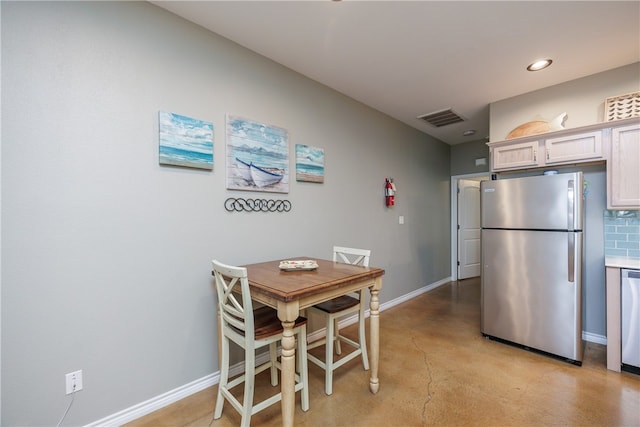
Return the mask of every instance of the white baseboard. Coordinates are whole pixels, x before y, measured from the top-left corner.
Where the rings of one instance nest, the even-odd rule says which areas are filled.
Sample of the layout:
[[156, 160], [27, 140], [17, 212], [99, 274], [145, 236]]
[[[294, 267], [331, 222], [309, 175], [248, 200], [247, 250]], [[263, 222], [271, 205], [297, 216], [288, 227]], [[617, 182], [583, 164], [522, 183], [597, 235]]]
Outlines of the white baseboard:
[[[449, 277], [423, 287], [395, 299], [382, 304], [380, 304], [380, 312], [388, 309], [405, 302], [419, 295], [430, 291], [451, 281], [451, 277]], [[326, 328], [322, 328], [308, 335], [308, 341], [311, 342], [324, 338]], [[342, 328], [348, 326], [357, 322], [357, 314], [353, 314], [352, 316], [346, 317], [340, 320], [339, 327]], [[370, 317], [370, 308], [365, 311], [365, 317]]]
[[[219, 383], [220, 377], [220, 371], [213, 373], [187, 384], [138, 404], [119, 412], [89, 424], [85, 427], [102, 427], [121, 426], [169, 405], [209, 387]], [[230, 367], [230, 376], [232, 377], [241, 373], [244, 371], [244, 363], [240, 362]], [[266, 352], [256, 356], [256, 364], [261, 364], [267, 362], [269, 356]]]
[[424, 293], [428, 292], [448, 283], [452, 281], [451, 277], [447, 277], [431, 284], [425, 286], [402, 296], [395, 299], [387, 302], [380, 305], [380, 312], [390, 308], [410, 300]]
[[592, 342], [595, 343], [605, 345], [607, 344], [607, 340], [606, 336], [593, 334], [583, 331], [582, 333], [582, 337], [584, 341]]
[[198, 392], [219, 382], [219, 371], [187, 384], [138, 404], [116, 413], [101, 419], [87, 425], [93, 427], [101, 427], [120, 426], [160, 409]]
[[[158, 396], [87, 425], [91, 427], [98, 427], [119, 426], [129, 422], [160, 409], [218, 383], [220, 373], [218, 371]], [[451, 281], [451, 276], [443, 279], [380, 305], [381, 312], [412, 299], [422, 294], [437, 288]], [[583, 340], [606, 345], [606, 337], [599, 335], [583, 332]], [[312, 342], [325, 336], [323, 328], [308, 335], [308, 340]], [[353, 315], [340, 321], [340, 327], [345, 327], [357, 322], [357, 316]], [[230, 374], [234, 375], [242, 372], [243, 363], [238, 363], [232, 367]], [[268, 354], [264, 353], [256, 358], [258, 363], [267, 361]], [[369, 309], [364, 315], [369, 316]]]
[[[220, 372], [217, 371], [213, 373], [170, 391], [125, 409], [121, 411], [96, 421], [87, 425], [87, 427], [103, 427], [120, 426], [135, 420], [167, 406], [218, 383], [220, 378]], [[439, 281], [380, 305], [380, 312], [407, 301], [419, 295], [434, 289], [451, 281], [450, 277]], [[309, 343], [325, 336], [325, 329], [323, 328], [308, 335]], [[340, 327], [345, 327], [357, 322], [357, 315], [353, 315], [340, 321]], [[243, 363], [241, 362], [230, 368], [230, 375], [235, 375], [243, 372]], [[263, 353], [256, 358], [256, 363], [266, 362], [268, 357], [268, 353]], [[367, 310], [365, 316], [369, 316], [369, 310]]]

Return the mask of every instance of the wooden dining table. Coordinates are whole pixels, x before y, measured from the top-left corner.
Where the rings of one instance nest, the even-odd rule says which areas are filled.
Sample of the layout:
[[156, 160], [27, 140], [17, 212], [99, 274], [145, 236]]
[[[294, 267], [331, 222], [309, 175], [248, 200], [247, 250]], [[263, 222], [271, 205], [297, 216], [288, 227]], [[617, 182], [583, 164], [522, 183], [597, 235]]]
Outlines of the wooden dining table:
[[370, 391], [375, 394], [379, 389], [378, 371], [379, 367], [379, 293], [382, 287], [382, 277], [386, 271], [375, 267], [366, 267], [307, 257], [294, 257], [286, 260], [306, 260], [313, 259], [317, 264], [317, 268], [310, 270], [299, 270], [287, 271], [280, 268], [280, 260], [244, 265], [247, 270], [252, 299], [276, 309], [284, 329], [281, 344], [282, 349], [281, 356], [282, 375], [281, 379], [282, 405], [282, 416], [283, 426], [294, 426], [295, 405], [295, 338], [293, 332], [293, 325], [301, 310], [324, 301], [362, 289], [370, 288]]

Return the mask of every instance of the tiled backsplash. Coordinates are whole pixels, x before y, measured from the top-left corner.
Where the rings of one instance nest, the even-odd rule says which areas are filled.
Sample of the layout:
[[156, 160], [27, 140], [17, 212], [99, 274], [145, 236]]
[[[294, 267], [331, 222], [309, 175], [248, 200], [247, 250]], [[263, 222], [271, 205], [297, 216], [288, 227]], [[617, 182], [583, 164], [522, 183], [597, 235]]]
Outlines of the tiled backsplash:
[[604, 217], [605, 249], [605, 256], [618, 256], [636, 258], [640, 258], [640, 211], [617, 211], [605, 210]]

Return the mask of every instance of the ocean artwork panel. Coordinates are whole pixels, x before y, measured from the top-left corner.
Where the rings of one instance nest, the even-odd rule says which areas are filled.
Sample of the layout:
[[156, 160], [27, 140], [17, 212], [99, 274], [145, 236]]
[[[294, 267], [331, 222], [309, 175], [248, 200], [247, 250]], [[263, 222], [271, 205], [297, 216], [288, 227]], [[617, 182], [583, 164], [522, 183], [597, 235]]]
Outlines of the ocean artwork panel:
[[188, 117], [173, 113], [160, 111], [159, 116], [159, 163], [165, 165], [179, 166], [193, 168], [212, 170], [214, 157], [213, 152], [214, 123]]
[[231, 115], [227, 115], [227, 148], [226, 152], [227, 188], [233, 190], [242, 190], [281, 193], [289, 193], [289, 138], [287, 129]]
[[296, 154], [296, 181], [306, 182], [323, 183], [324, 181], [324, 149], [300, 144], [296, 144], [295, 150]]

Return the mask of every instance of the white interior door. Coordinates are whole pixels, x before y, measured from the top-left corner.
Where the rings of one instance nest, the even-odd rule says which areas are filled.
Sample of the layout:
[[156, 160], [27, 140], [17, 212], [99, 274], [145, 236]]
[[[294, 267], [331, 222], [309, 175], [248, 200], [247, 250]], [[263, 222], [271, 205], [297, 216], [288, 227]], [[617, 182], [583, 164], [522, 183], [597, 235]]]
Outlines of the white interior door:
[[480, 215], [480, 181], [475, 181], [462, 179], [458, 181], [458, 240], [457, 244], [458, 250], [458, 279], [464, 279], [479, 276], [481, 272]]

